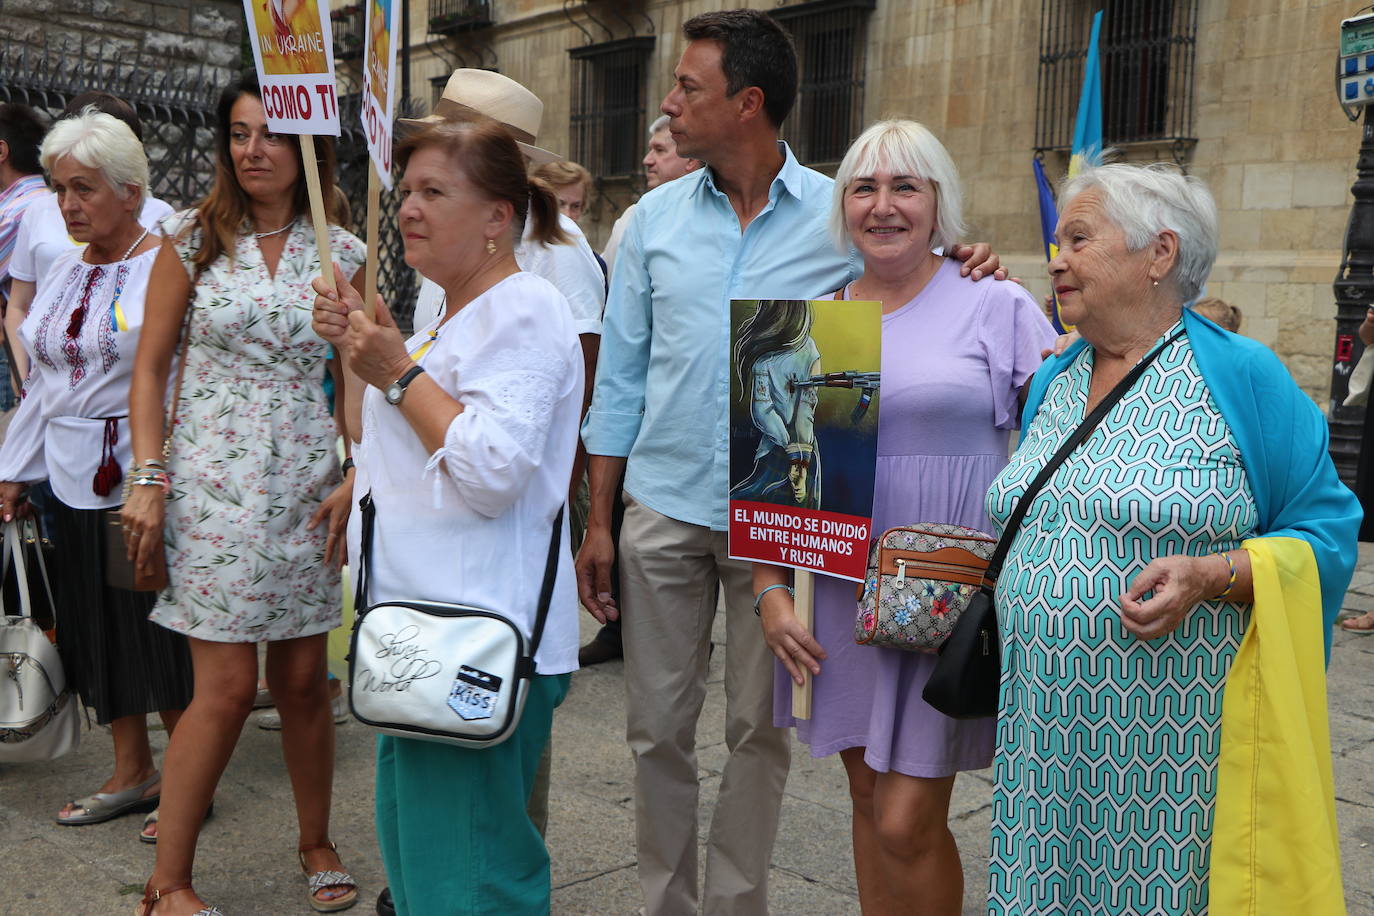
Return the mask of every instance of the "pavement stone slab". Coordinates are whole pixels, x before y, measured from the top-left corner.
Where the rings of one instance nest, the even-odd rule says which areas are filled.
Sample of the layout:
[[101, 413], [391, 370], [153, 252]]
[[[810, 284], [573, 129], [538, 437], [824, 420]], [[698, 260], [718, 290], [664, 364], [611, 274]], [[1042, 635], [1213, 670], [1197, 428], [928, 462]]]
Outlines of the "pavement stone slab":
[[[93, 791], [108, 776], [110, 749], [107, 729], [93, 728], [73, 755], [45, 764], [0, 765], [0, 916], [129, 916], [152, 864], [154, 848], [136, 841], [141, 818], [136, 815], [89, 827], [61, 828], [51, 818], [66, 799]], [[623, 663], [613, 662], [576, 674], [568, 698], [555, 716], [549, 829], [555, 914], [632, 916], [641, 905], [635, 867], [632, 761], [624, 740]], [[217, 794], [215, 816], [205, 826], [196, 866], [196, 887], [230, 916], [290, 916], [310, 914], [295, 857], [295, 812], [281, 757], [279, 734], [257, 729], [251, 716]], [[845, 916], [858, 913], [849, 831], [850, 804], [843, 769], [837, 757], [814, 759], [796, 740], [770, 879], [770, 910], [780, 916]], [[1374, 639], [1336, 630], [1328, 687], [1338, 818], [1349, 914], [1374, 916]], [[384, 881], [372, 826], [374, 738], [369, 730], [353, 721], [338, 729], [332, 829], [347, 867], [360, 882], [362, 902], [352, 912], [368, 916]], [[965, 871], [965, 916], [986, 912], [986, 858], [991, 798], [991, 769], [959, 775], [951, 804], [951, 830], [959, 844]], [[702, 776], [699, 844], [704, 847], [727, 753], [724, 743], [724, 627], [718, 619], [698, 742], [698, 763]], [[1374, 607], [1374, 545], [1363, 545], [1349, 607]], [[167, 736], [154, 724], [150, 739], [159, 758]], [[583, 639], [591, 638], [597, 624], [584, 616]]]

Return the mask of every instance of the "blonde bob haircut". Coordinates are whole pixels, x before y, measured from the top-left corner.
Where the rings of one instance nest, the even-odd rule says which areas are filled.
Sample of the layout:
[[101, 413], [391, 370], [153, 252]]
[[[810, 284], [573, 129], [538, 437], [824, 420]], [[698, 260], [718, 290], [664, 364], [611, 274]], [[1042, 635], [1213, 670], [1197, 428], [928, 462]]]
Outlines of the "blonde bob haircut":
[[41, 147], [40, 164], [49, 174], [58, 159], [68, 155], [84, 166], [98, 170], [118, 195], [126, 199], [130, 196], [129, 187], [133, 185], [138, 205], [134, 213], [137, 217], [145, 200], [149, 178], [149, 168], [144, 148], [127, 123], [88, 105], [78, 116], [58, 120], [49, 131]]
[[876, 122], [858, 137], [846, 153], [835, 176], [833, 202], [829, 228], [836, 247], [843, 251], [852, 245], [845, 222], [844, 198], [855, 177], [874, 176], [880, 171], [922, 179], [933, 186], [936, 204], [936, 223], [928, 247], [950, 251], [964, 234], [962, 189], [954, 162], [943, 145], [924, 125], [910, 120], [895, 119]]

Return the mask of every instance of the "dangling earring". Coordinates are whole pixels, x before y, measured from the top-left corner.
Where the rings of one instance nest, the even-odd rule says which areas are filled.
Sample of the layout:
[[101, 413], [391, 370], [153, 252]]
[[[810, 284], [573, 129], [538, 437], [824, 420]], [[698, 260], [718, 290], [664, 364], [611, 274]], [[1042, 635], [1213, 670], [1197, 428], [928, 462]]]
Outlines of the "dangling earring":
[[497, 248], [493, 239], [488, 238], [486, 242], [486, 250], [489, 255], [495, 255], [497, 252]]
[[1159, 284], [1157, 279], [1152, 279], [1152, 286], [1157, 288]]

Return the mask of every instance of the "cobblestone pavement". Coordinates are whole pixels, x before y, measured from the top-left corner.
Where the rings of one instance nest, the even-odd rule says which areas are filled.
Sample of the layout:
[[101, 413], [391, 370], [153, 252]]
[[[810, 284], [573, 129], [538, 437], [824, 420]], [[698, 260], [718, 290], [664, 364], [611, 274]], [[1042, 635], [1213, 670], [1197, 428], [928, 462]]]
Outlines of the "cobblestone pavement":
[[[99, 729], [86, 734], [79, 752], [50, 764], [0, 767], [0, 916], [99, 916], [131, 913], [153, 860], [153, 848], [137, 842], [138, 816], [80, 829], [57, 827], [51, 817], [66, 799], [93, 791], [108, 776], [109, 738]], [[640, 904], [635, 876], [631, 763], [623, 738], [622, 666], [615, 662], [576, 674], [571, 693], [556, 717], [549, 834], [556, 914], [634, 914]], [[295, 859], [294, 813], [276, 735], [256, 728], [250, 718], [217, 795], [215, 816], [205, 827], [196, 868], [197, 888], [230, 916], [311, 914]], [[774, 914], [858, 914], [850, 850], [847, 789], [838, 759], [814, 760], [798, 745], [787, 789], [771, 879], [771, 909]], [[1337, 631], [1329, 681], [1332, 734], [1345, 881], [1350, 913], [1374, 916], [1374, 779], [1365, 779], [1365, 767], [1374, 768], [1374, 639]], [[351, 912], [367, 914], [384, 882], [371, 825], [373, 740], [367, 730], [352, 721], [339, 729], [333, 832], [345, 862], [362, 886], [363, 902]], [[966, 914], [981, 913], [986, 884], [985, 852], [991, 800], [990, 770], [960, 776], [950, 815], [966, 868]], [[717, 652], [698, 738], [703, 838], [724, 762], [722, 654]], [[1374, 545], [1361, 545], [1361, 562], [1345, 604], [1352, 611], [1374, 610]], [[158, 751], [165, 742], [160, 730], [154, 738]], [[595, 629], [585, 618], [584, 637]]]

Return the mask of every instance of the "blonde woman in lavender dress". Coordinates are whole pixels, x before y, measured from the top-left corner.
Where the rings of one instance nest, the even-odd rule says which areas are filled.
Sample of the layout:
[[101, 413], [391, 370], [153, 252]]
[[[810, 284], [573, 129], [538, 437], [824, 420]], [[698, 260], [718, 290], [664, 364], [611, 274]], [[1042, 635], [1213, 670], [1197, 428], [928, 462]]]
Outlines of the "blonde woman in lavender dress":
[[[1055, 338], [1036, 301], [1017, 284], [961, 277], [958, 263], [931, 252], [935, 247], [950, 250], [960, 234], [962, 203], [957, 173], [947, 151], [925, 127], [910, 121], [885, 121], [870, 127], [848, 151], [836, 177], [832, 229], [838, 244], [855, 246], [864, 258], [864, 274], [841, 292], [841, 297], [883, 302], [882, 389], [872, 531], [919, 522], [949, 523], [991, 531], [983, 504], [988, 485], [1008, 461], [1009, 432], [1018, 422], [1020, 389], [1041, 363], [1041, 353]], [[958, 914], [964, 888], [959, 853], [946, 822], [955, 773], [990, 767], [994, 746], [994, 720], [950, 720], [920, 698], [936, 656], [854, 644], [855, 586], [847, 580], [816, 577], [814, 634], [798, 623], [788, 591], [771, 588], [759, 601], [765, 638], [779, 660], [774, 724], [793, 727], [815, 757], [839, 753], [846, 769], [852, 799], [855, 866], [863, 913]], [[812, 719], [791, 717], [791, 680], [804, 668], [814, 675]], [[788, 581], [785, 568], [755, 565], [754, 592]]]

